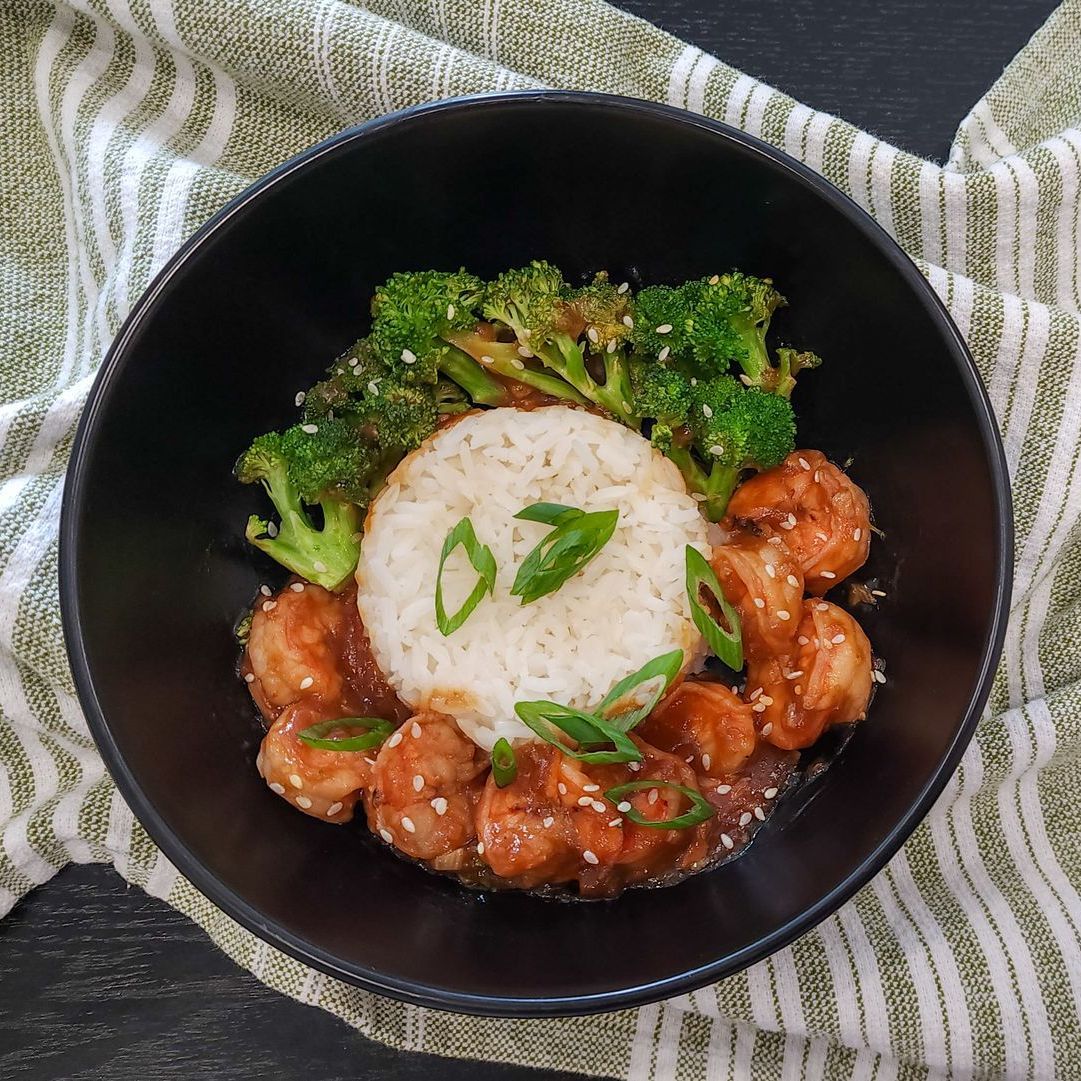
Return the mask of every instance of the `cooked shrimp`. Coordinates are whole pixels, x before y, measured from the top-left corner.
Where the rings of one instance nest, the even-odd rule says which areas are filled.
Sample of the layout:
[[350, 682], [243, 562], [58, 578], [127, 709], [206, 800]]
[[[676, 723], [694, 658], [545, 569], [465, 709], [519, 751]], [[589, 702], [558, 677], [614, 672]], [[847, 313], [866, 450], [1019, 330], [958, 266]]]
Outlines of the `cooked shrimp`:
[[482, 857], [495, 874], [513, 880], [522, 887], [573, 880], [592, 858], [612, 862], [619, 853], [623, 839], [618, 829], [609, 825], [616, 811], [602, 800], [600, 784], [591, 780], [584, 767], [550, 745], [528, 744], [517, 748], [517, 775], [512, 783], [500, 789], [490, 775], [476, 812], [477, 833], [483, 847]]
[[801, 569], [784, 543], [779, 538], [759, 536], [740, 530], [729, 542], [714, 547], [712, 564], [728, 601], [737, 607], [741, 619], [745, 652], [750, 658], [787, 652], [793, 644], [804, 592], [804, 581]]
[[338, 699], [342, 690], [342, 676], [335, 639], [348, 633], [349, 624], [357, 619], [355, 601], [346, 596], [332, 593], [318, 586], [307, 584], [299, 592], [287, 587], [274, 597], [262, 600], [254, 610], [245, 658], [242, 666], [255, 701], [268, 720], [272, 720], [287, 706], [304, 698]]
[[780, 749], [801, 749], [812, 745], [828, 726], [859, 721], [865, 716], [872, 686], [872, 656], [870, 643], [857, 622], [846, 611], [824, 601], [809, 600], [804, 603], [795, 652], [788, 658], [774, 657], [749, 666], [747, 684], [753, 710], [760, 715], [760, 734]]
[[[257, 768], [271, 790], [305, 813], [326, 821], [341, 823], [351, 820], [358, 793], [369, 785], [372, 773], [371, 752], [328, 751], [310, 747], [299, 739], [299, 734], [314, 724], [330, 719], [322, 702], [312, 700], [296, 703], [285, 708], [264, 737], [257, 761]], [[352, 734], [343, 729], [341, 735]]]
[[802, 450], [791, 453], [779, 466], [753, 476], [737, 489], [728, 506], [728, 515], [734, 520], [752, 523], [765, 533], [781, 538], [802, 567], [806, 589], [812, 594], [821, 595], [862, 566], [868, 555], [870, 539], [869, 505], [865, 493], [819, 451]]
[[645, 741], [684, 760], [693, 755], [691, 764], [699, 775], [717, 777], [734, 772], [741, 767], [755, 749], [756, 734], [751, 707], [724, 684], [698, 681], [685, 681], [670, 694], [636, 730]]
[[428, 712], [411, 717], [382, 745], [376, 758], [367, 806], [369, 827], [404, 853], [418, 859], [430, 860], [462, 847], [472, 839], [474, 833], [473, 810], [481, 789], [480, 776], [487, 764], [476, 752], [476, 746], [462, 734], [453, 720], [445, 715]]

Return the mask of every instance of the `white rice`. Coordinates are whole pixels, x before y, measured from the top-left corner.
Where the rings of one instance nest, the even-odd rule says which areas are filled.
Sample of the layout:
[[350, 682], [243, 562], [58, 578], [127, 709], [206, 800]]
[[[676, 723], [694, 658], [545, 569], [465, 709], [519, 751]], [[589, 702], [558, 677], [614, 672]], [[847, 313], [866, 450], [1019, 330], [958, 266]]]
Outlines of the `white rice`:
[[[471, 414], [438, 433], [400, 464], [369, 512], [357, 575], [359, 608], [378, 664], [405, 703], [453, 715], [469, 738], [488, 751], [501, 735], [511, 740], [536, 738], [514, 713], [515, 701], [550, 700], [584, 709], [593, 708], [615, 683], [665, 651], [683, 649], [687, 668], [700, 664], [705, 646], [693, 624], [685, 591], [685, 546], [690, 543], [709, 557], [708, 528], [675, 466], [624, 425], [579, 410], [554, 405], [529, 412], [506, 408]], [[613, 537], [586, 568], [553, 593], [525, 606], [509, 593], [520, 563], [551, 527], [513, 519], [522, 508], [544, 500], [591, 511], [618, 508], [620, 517]], [[487, 595], [461, 627], [445, 638], [436, 627], [434, 601], [439, 555], [447, 533], [465, 516], [470, 517], [479, 541], [492, 549], [498, 568], [495, 596]], [[448, 560], [442, 579], [445, 610], [454, 613], [478, 579], [461, 546]]]

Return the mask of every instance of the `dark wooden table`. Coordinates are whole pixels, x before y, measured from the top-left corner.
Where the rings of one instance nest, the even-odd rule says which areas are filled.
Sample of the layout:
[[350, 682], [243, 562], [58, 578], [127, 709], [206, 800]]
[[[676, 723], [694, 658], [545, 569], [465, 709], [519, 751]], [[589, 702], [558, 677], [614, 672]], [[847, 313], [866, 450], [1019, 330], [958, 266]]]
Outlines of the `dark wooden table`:
[[[123, 883], [111, 869], [93, 866], [67, 869], [24, 901], [0, 927], [0, 1077], [7, 1079], [109, 1079], [139, 1081], [209, 1077], [229, 1081], [273, 1076], [280, 1081], [435, 1078], [445, 1081], [552, 1081], [573, 1076], [394, 1052], [364, 1038], [330, 1016], [277, 995], [234, 966], [185, 918]], [[752, 4], [706, 0], [624, 0], [623, 6], [814, 106], [840, 115], [911, 151], [942, 161], [958, 121], [1055, 6], [1050, 0], [925, 0], [757, 0]]]

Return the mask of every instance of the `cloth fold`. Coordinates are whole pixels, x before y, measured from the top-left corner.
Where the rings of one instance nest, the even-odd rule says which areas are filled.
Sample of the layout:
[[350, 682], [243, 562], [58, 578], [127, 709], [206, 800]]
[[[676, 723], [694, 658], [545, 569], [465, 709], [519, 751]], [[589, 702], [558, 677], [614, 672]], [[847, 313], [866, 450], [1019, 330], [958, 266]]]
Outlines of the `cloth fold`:
[[[1081, 1078], [1081, 790], [1075, 781], [1081, 749], [1081, 293], [1078, 225], [1081, 172], [1081, 2], [1066, 0], [962, 122], [945, 166], [920, 160], [793, 99], [599, 0], [284, 0], [268, 6], [255, 0], [9, 0], [0, 11], [0, 573], [0, 914], [69, 861], [111, 861], [125, 878], [194, 918], [235, 961], [281, 992], [330, 1010], [367, 1034], [398, 1047], [640, 1079], [810, 1078]], [[640, 1010], [567, 1021], [496, 1021], [452, 1016], [380, 999], [305, 968], [243, 931], [178, 876], [140, 828], [104, 773], [75, 698], [61, 638], [56, 579], [57, 521], [66, 461], [80, 408], [110, 340], [135, 299], [184, 238], [256, 176], [343, 126], [435, 97], [536, 86], [594, 89], [663, 101], [726, 120], [800, 158], [846, 192], [898, 238], [943, 298], [973, 350], [1003, 433], [1015, 497], [1017, 538], [1015, 598], [1002, 665], [976, 738], [936, 807], [887, 869], [836, 914], [792, 946], [722, 984]]]

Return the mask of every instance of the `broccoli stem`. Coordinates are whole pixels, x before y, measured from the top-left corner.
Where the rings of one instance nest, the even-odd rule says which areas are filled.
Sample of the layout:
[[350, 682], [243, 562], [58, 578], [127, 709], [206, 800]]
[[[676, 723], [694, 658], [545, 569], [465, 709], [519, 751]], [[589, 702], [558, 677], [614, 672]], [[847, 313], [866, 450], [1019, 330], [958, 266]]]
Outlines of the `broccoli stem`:
[[493, 341], [472, 332], [450, 332], [445, 339], [479, 364], [501, 376], [532, 387], [550, 396], [575, 402], [579, 404], [588, 404], [588, 400], [564, 380], [549, 374], [518, 365], [523, 363], [518, 354], [516, 344]]
[[684, 477], [689, 492], [705, 497], [700, 503], [701, 509], [709, 521], [717, 522], [723, 518], [729, 501], [738, 480], [739, 470], [716, 463], [708, 473], [688, 448], [673, 445], [664, 452], [679, 468]]
[[439, 364], [440, 371], [464, 389], [474, 403], [489, 406], [503, 406], [509, 404], [509, 395], [506, 387], [490, 376], [469, 356], [452, 345]]
[[635, 413], [631, 404], [635, 400], [631, 383], [629, 362], [621, 350], [603, 353], [605, 380], [603, 386], [596, 386], [596, 398], [597, 402], [628, 426], [637, 429], [641, 427], [641, 418]]
[[743, 354], [738, 359], [739, 364], [750, 383], [768, 391], [775, 391], [777, 374], [771, 363], [765, 341], [765, 331], [750, 318], [733, 318], [732, 323], [738, 334], [743, 347]]
[[274, 464], [263, 484], [280, 518], [277, 536], [269, 536], [269, 523], [256, 515], [250, 516], [246, 530], [246, 539], [279, 563], [306, 579], [332, 591], [338, 590], [351, 575], [358, 561], [360, 547], [357, 534], [360, 527], [359, 512], [355, 505], [328, 499], [320, 502], [324, 520], [322, 529], [316, 528], [305, 510], [295, 487], [289, 479], [284, 462]]

